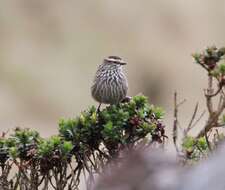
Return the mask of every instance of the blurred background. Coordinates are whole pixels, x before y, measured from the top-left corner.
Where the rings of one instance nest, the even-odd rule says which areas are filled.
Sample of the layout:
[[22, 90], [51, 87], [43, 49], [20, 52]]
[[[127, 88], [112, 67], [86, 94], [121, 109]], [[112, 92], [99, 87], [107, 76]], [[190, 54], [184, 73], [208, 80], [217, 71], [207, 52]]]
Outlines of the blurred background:
[[128, 0], [100, 0], [96, 1], [90, 0], [63, 0], [19, 0], [15, 1], [0, 1], [0, 132], [20, 126], [33, 128], [39, 131], [44, 136], [49, 136], [57, 133], [57, 123], [60, 117], [74, 117], [81, 111], [92, 105], [97, 105], [90, 95], [90, 87], [97, 67], [105, 56], [112, 55], [118, 55], [129, 63], [125, 68], [129, 83], [129, 95], [131, 96], [142, 93], [149, 97], [151, 103], [164, 107], [166, 111], [165, 125], [172, 127], [173, 101], [173, 94], [176, 89], [179, 97], [187, 99], [187, 103], [181, 108], [180, 117], [184, 123], [189, 121], [192, 112], [197, 101], [201, 103], [201, 110], [205, 109], [203, 94], [203, 89], [206, 83], [206, 77], [204, 71], [194, 63], [190, 53], [203, 50], [206, 46], [214, 45], [223, 46], [225, 41], [225, 1], [221, 0], [216, 1], [204, 0], [173, 0], [169, 1], [155, 0], [132, 1]]

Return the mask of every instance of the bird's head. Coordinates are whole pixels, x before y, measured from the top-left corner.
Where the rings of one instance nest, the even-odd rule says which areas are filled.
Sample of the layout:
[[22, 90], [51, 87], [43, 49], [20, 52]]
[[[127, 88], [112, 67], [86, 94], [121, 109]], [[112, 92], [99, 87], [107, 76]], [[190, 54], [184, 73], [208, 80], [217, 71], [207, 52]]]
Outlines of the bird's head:
[[107, 67], [118, 68], [122, 66], [128, 64], [119, 57], [117, 56], [108, 56], [108, 57], [104, 59], [104, 65], [105, 65], [109, 66]]

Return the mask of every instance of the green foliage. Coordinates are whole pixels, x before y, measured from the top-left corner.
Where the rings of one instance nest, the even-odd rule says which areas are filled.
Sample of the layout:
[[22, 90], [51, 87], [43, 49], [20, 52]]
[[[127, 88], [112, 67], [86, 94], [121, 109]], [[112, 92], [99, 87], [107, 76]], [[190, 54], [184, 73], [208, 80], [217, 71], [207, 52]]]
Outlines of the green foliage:
[[162, 119], [165, 114], [164, 110], [162, 109], [164, 108], [158, 107], [153, 107], [153, 112], [155, 115], [157, 119]]
[[29, 151], [37, 146], [37, 145], [41, 139], [38, 132], [33, 130], [28, 129], [24, 129], [16, 128], [14, 134], [13, 134], [8, 138], [7, 139], [5, 138], [3, 139], [5, 150], [7, 150], [9, 155], [10, 156], [14, 159], [18, 157], [19, 158], [23, 160], [26, 160], [30, 158]]
[[137, 108], [141, 108], [145, 107], [148, 103], [148, 101], [147, 97], [143, 96], [139, 95], [141, 96], [137, 96], [133, 97], [131, 101], [133, 101]]
[[19, 153], [17, 148], [15, 147], [10, 147], [9, 150], [9, 155], [14, 159], [16, 159], [18, 157]]
[[163, 108], [155, 107], [149, 104], [147, 98], [141, 95], [132, 98], [129, 102], [118, 105], [112, 105], [107, 107], [98, 113], [95, 107], [91, 107], [86, 111], [82, 112], [80, 116], [76, 118], [67, 120], [61, 119], [59, 123], [59, 132], [61, 137], [68, 141], [72, 141], [74, 146], [81, 151], [85, 147], [89, 147], [98, 148], [102, 142], [108, 149], [117, 149], [118, 146], [133, 143], [149, 134], [150, 134], [149, 140], [155, 140], [162, 143], [164, 136], [164, 128], [160, 121], [163, 117], [164, 113]]
[[221, 48], [219, 49], [214, 46], [210, 46], [212, 47], [208, 47], [207, 49], [200, 53], [195, 53], [192, 55], [196, 63], [200, 64], [204, 69], [206, 69], [209, 74], [217, 79], [220, 83], [220, 85], [224, 85], [224, 82], [222, 76], [224, 76], [225, 74], [225, 66], [224, 62], [225, 48]]
[[208, 147], [207, 142], [205, 137], [200, 137], [202, 138], [198, 138], [197, 142], [197, 146], [203, 151], [208, 151]]
[[225, 64], [224, 63], [219, 65], [219, 70], [223, 76], [225, 73]]
[[59, 124], [59, 132], [65, 139], [70, 140], [74, 140], [78, 139], [77, 132], [77, 128], [76, 128], [78, 125], [78, 119], [70, 119], [66, 120], [64, 119], [60, 119]]
[[72, 142], [68, 141], [63, 141], [61, 137], [57, 136], [53, 136], [49, 139], [44, 139], [38, 143], [37, 152], [39, 157], [41, 157], [41, 158], [53, 155], [55, 152], [56, 151], [62, 155], [60, 156], [65, 156], [69, 154], [73, 147]]
[[36, 131], [28, 129], [22, 129], [18, 128], [14, 131], [16, 132], [12, 135], [12, 137], [17, 145], [28, 145], [39, 141], [39, 133]]
[[40, 157], [49, 156], [53, 151], [56, 147], [54, 142], [50, 139], [51, 140], [43, 140], [38, 144], [38, 148], [37, 150], [39, 156], [40, 154]]
[[185, 150], [189, 152], [191, 152], [192, 151], [195, 144], [195, 139], [193, 137], [189, 136], [188, 136], [184, 138], [183, 141], [182, 145]]
[[63, 155], [67, 155], [68, 154], [72, 151], [73, 147], [72, 143], [69, 141], [63, 141], [63, 142], [60, 148], [61, 148], [61, 151]]
[[194, 59], [196, 63], [200, 64], [201, 54], [199, 53], [193, 53], [192, 56]]
[[209, 152], [209, 145], [208, 145], [205, 137], [195, 138], [196, 137], [186, 136], [183, 140], [182, 146], [185, 153], [188, 159], [190, 159], [194, 161], [198, 161], [198, 160], [207, 156]]
[[161, 143], [165, 137], [164, 132], [164, 127], [161, 122], [164, 114], [163, 109], [149, 104], [147, 98], [142, 95], [134, 97], [128, 102], [117, 105], [112, 105], [105, 108], [98, 112], [94, 106], [81, 113], [79, 117], [68, 119], [59, 119], [59, 135], [55, 135], [48, 139], [42, 139], [38, 133], [34, 130], [17, 128], [14, 133], [8, 138], [0, 138], [0, 154], [4, 155], [3, 163], [6, 158], [10, 157], [14, 159], [19, 158], [22, 160], [28, 160], [34, 156], [37, 158], [49, 158], [52, 156], [56, 155], [60, 157], [69, 156], [73, 153], [80, 154], [86, 154], [87, 151], [99, 150], [101, 146], [105, 147], [107, 149], [106, 153], [116, 152], [119, 146], [133, 145], [142, 139], [148, 136], [148, 141], [155, 141]]
[[[59, 180], [59, 176], [64, 176], [63, 181], [67, 182], [69, 178], [75, 187], [79, 182], [79, 176], [82, 170], [87, 170], [88, 172], [96, 170], [96, 172], [113, 158], [119, 155], [119, 151], [125, 148], [131, 148], [139, 145], [146, 146], [150, 143], [163, 143], [165, 136], [164, 127], [161, 120], [164, 113], [163, 109], [149, 104], [145, 96], [140, 95], [134, 97], [128, 102], [117, 105], [110, 105], [98, 112], [94, 106], [91, 107], [84, 111], [77, 117], [68, 119], [60, 119], [58, 124], [59, 134], [46, 139], [41, 138], [39, 134], [34, 130], [17, 128], [12, 135], [7, 138], [5, 137], [0, 138], [0, 166], [3, 170], [7, 164], [15, 163], [18, 167], [18, 164], [22, 166], [19, 170], [24, 169], [33, 177], [35, 173], [43, 179], [47, 175], [55, 177], [55, 181]], [[71, 169], [70, 174], [66, 173]], [[75, 170], [71, 167], [76, 166]], [[29, 169], [33, 168], [32, 173]], [[56, 183], [61, 185], [61, 182]]]

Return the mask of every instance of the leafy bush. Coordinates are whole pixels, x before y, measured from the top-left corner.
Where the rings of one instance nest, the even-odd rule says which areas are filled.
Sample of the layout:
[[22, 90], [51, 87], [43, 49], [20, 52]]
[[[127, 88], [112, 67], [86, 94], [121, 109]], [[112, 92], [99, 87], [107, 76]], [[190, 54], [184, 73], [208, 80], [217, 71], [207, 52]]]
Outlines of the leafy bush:
[[[164, 111], [161, 107], [156, 107], [148, 103], [148, 99], [142, 95], [138, 95], [133, 97], [127, 102], [109, 106], [99, 111], [93, 106], [84, 111], [78, 117], [67, 119], [60, 119], [59, 124], [59, 133], [47, 139], [41, 138], [37, 131], [29, 129], [15, 129], [13, 134], [9, 135], [3, 133], [0, 139], [0, 164], [1, 170], [0, 185], [0, 189], [6, 190], [23, 189], [36, 190], [40, 188], [44, 190], [50, 187], [59, 190], [67, 189], [70, 190], [79, 189], [80, 178], [82, 171], [85, 177], [87, 172], [90, 180], [86, 180], [86, 184], [90, 185], [96, 174], [102, 174], [105, 167], [113, 161], [114, 159], [118, 165], [123, 157], [122, 152], [141, 148], [146, 150], [145, 147], [161, 147], [167, 138], [165, 134], [165, 127], [162, 122]], [[189, 123], [185, 128], [179, 121], [178, 114], [179, 108], [185, 101], [178, 102], [177, 93], [174, 94], [174, 117], [173, 134], [172, 138], [178, 155], [178, 160], [184, 164], [193, 164], [208, 157], [220, 144], [225, 139], [221, 129], [225, 126], [225, 115], [223, 114], [225, 107], [225, 94], [224, 90], [225, 82], [225, 64], [224, 60], [225, 48], [217, 48], [213, 46], [206, 49], [202, 52], [193, 54], [194, 61], [205, 70], [208, 78], [207, 88], [204, 92], [204, 97], [206, 101], [207, 113], [208, 118], [202, 127], [198, 124], [205, 112], [198, 114], [199, 106], [197, 102]], [[190, 131], [198, 126], [198, 134], [194, 136]]]
[[[164, 113], [162, 109], [149, 104], [145, 96], [134, 96], [129, 102], [122, 103], [118, 105], [111, 105], [99, 112], [93, 106], [81, 113], [78, 117], [70, 119], [61, 119], [59, 122], [59, 134], [46, 139], [41, 138], [38, 132], [28, 129], [23, 129], [17, 128], [12, 135], [7, 138], [4, 134], [0, 140], [0, 163], [2, 167], [2, 177], [5, 173], [5, 179], [8, 184], [8, 189], [16, 189], [24, 185], [33, 189], [40, 187], [47, 188], [49, 185], [56, 189], [77, 189], [80, 181], [81, 170], [88, 172], [90, 176], [94, 173], [101, 173], [103, 167], [114, 158], [119, 158], [121, 150], [132, 149], [141, 146], [148, 146], [154, 143], [159, 144], [163, 143], [166, 137], [162, 120]], [[17, 167], [18, 172], [10, 178], [9, 173], [11, 166]]]

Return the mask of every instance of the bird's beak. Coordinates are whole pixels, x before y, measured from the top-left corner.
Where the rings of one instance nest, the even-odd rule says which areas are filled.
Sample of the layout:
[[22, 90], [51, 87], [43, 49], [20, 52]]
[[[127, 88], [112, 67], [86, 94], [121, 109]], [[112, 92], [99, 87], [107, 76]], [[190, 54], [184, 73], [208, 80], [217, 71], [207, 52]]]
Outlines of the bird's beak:
[[126, 65], [127, 63], [125, 61], [121, 60], [119, 64], [122, 65]]

